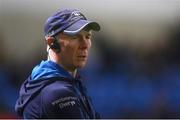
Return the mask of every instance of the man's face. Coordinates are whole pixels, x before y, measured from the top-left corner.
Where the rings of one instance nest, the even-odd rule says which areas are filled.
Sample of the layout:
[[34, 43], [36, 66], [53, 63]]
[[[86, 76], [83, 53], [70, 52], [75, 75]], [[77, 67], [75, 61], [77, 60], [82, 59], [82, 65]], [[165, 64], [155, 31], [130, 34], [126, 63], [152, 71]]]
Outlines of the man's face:
[[60, 58], [61, 63], [65, 69], [70, 70], [75, 70], [76, 68], [80, 68], [84, 67], [87, 61], [88, 55], [89, 50], [91, 46], [91, 35], [92, 37], [91, 31], [87, 31], [83, 30], [77, 34], [73, 36], [69, 36], [64, 34], [60, 34], [61, 47]]

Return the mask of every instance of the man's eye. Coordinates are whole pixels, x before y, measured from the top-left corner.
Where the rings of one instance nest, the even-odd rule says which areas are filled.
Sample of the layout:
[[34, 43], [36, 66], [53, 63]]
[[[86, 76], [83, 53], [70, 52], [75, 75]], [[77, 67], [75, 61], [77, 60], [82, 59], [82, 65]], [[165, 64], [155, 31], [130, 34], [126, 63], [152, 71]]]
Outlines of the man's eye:
[[91, 39], [91, 36], [86, 36], [86, 39]]

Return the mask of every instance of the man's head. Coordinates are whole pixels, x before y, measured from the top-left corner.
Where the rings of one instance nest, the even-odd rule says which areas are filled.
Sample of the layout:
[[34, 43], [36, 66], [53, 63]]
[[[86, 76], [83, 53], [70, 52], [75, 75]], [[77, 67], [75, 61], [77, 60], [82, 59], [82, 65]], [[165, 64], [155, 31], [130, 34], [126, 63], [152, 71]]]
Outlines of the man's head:
[[52, 50], [53, 54], [56, 56], [51, 59], [57, 58], [56, 59], [55, 61], [62, 65], [65, 69], [69, 70], [73, 70], [77, 68], [82, 67], [86, 64], [87, 59], [89, 50], [91, 46], [91, 38], [92, 34], [91, 30], [99, 31], [100, 27], [98, 23], [91, 21], [87, 20], [83, 14], [80, 11], [76, 10], [67, 9], [65, 10], [59, 11], [55, 14], [49, 17], [47, 20], [45, 24], [44, 31], [46, 40], [48, 45]]
[[83, 29], [84, 27], [89, 26], [92, 30], [99, 31], [100, 29], [100, 27], [98, 23], [91, 21], [87, 20], [85, 16], [78, 10], [74, 9], [66, 9], [57, 12], [48, 18], [46, 22], [45, 21], [44, 31], [45, 37], [52, 37], [57, 35], [58, 33], [63, 32], [68, 35], [74, 35]]

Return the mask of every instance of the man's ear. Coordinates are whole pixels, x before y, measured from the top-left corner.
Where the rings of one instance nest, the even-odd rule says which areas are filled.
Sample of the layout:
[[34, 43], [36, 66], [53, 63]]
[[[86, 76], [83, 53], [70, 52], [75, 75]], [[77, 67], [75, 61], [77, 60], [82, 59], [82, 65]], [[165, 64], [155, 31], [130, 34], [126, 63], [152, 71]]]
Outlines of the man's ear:
[[49, 46], [54, 42], [54, 38], [52, 37], [47, 37], [46, 40], [46, 44]]

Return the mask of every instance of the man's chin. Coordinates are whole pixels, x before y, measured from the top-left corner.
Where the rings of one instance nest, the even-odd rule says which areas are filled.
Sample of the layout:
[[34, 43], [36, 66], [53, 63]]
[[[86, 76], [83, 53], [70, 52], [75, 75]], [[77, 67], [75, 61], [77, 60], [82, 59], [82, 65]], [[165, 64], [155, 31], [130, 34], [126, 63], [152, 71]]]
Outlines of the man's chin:
[[78, 68], [82, 68], [85, 67], [86, 63], [84, 62], [85, 63], [81, 63], [77, 65]]

